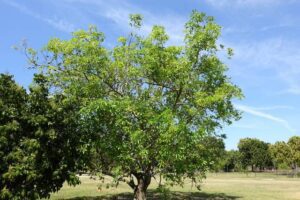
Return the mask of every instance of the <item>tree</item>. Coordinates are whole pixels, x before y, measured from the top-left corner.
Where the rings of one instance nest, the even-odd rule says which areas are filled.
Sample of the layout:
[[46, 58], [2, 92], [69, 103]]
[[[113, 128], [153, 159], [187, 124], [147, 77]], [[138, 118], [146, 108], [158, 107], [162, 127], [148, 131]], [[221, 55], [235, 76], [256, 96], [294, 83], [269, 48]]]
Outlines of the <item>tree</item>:
[[27, 99], [26, 92], [24, 89], [17, 85], [15, 83], [12, 79], [12, 76], [0, 74], [0, 199], [8, 198], [10, 194], [7, 188], [7, 184], [4, 177], [5, 173], [9, 170], [10, 162], [10, 157], [13, 157], [12, 152], [13, 149], [18, 147], [21, 136], [22, 138], [21, 132], [22, 128], [20, 124], [24, 124], [24, 119], [20, 117], [25, 110], [26, 100]]
[[239, 151], [241, 155], [241, 162], [244, 168], [248, 167], [246, 166], [251, 166], [252, 172], [257, 166], [261, 169], [268, 167], [270, 167], [271, 163], [271, 159], [268, 148], [269, 144], [254, 138], [246, 138], [240, 140], [238, 146]]
[[206, 161], [210, 164], [209, 169], [216, 171], [220, 170], [220, 166], [222, 161], [224, 158], [226, 151], [225, 152], [225, 147], [224, 140], [223, 142], [224, 137], [210, 136], [211, 135], [202, 138], [201, 144], [205, 149], [205, 151], [203, 151], [203, 158], [206, 158]]
[[58, 95], [50, 96], [48, 86], [44, 76], [40, 75], [35, 75], [34, 82], [30, 90], [29, 94], [21, 87], [16, 84], [10, 75], [5, 75], [1, 74], [0, 77], [0, 177], [0, 199], [35, 199], [48, 197], [51, 192], [59, 191], [65, 181], [73, 185], [78, 184], [79, 181], [75, 174], [81, 165], [82, 149], [82, 137], [78, 134], [76, 124], [76, 116], [74, 113], [76, 103], [67, 102], [62, 95]]
[[[28, 48], [27, 52], [33, 65], [43, 70], [56, 91], [65, 94], [68, 98], [75, 99], [81, 104], [80, 119], [82, 133], [94, 133], [94, 166], [96, 171], [113, 176], [115, 181], [126, 181], [133, 190], [136, 199], [146, 199], [146, 191], [153, 177], [159, 174], [164, 178], [178, 184], [183, 183], [184, 178], [188, 177], [195, 181], [203, 176], [210, 166], [208, 162], [210, 156], [201, 142], [203, 138], [211, 134], [223, 126], [239, 118], [239, 113], [232, 104], [232, 99], [242, 97], [240, 89], [231, 83], [226, 73], [227, 68], [216, 55], [225, 46], [217, 44], [221, 28], [215, 23], [213, 18], [193, 10], [190, 20], [185, 24], [185, 38], [183, 46], [167, 45], [168, 37], [163, 27], [154, 25], [149, 35], [144, 37], [136, 34], [142, 24], [142, 17], [138, 15], [130, 15], [130, 24], [133, 30], [128, 37], [120, 37], [116, 46], [112, 49], [105, 48], [102, 44], [105, 36], [93, 26], [87, 31], [76, 31], [70, 40], [51, 39], [43, 52], [49, 60], [42, 62], [38, 60], [38, 52]], [[227, 55], [231, 56], [232, 52], [230, 48]]]
[[225, 155], [223, 159], [223, 166], [222, 166], [224, 171], [226, 172], [239, 171], [241, 167], [241, 156], [239, 151], [233, 150], [229, 150], [231, 151], [226, 151]]
[[282, 168], [291, 167], [293, 162], [292, 156], [292, 152], [290, 147], [287, 143], [283, 142], [276, 142], [276, 143], [272, 145], [271, 144], [269, 149], [275, 167], [278, 168]]
[[270, 151], [274, 163], [277, 168], [291, 168], [295, 170], [297, 173], [297, 169], [300, 164], [300, 137], [298, 136], [294, 136], [289, 139], [287, 143], [283, 142], [277, 142], [273, 145], [270, 146]]
[[297, 170], [297, 169], [300, 164], [300, 136], [295, 136], [291, 137], [288, 141], [288, 144], [291, 150], [292, 157], [291, 161], [292, 159], [293, 168]]

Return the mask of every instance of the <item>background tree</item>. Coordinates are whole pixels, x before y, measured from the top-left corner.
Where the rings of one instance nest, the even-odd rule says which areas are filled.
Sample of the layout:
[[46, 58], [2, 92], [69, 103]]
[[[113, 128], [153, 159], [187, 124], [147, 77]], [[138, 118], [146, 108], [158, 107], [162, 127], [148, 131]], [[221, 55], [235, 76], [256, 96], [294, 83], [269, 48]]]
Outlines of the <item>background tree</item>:
[[[195, 181], [203, 176], [210, 167], [210, 157], [202, 141], [206, 136], [214, 134], [217, 129], [239, 118], [239, 114], [232, 104], [232, 99], [242, 97], [240, 89], [231, 83], [226, 74], [227, 67], [217, 58], [217, 53], [223, 45], [218, 46], [217, 41], [219, 37], [221, 28], [214, 22], [213, 18], [201, 13], [194, 11], [185, 27], [185, 42], [183, 46], [175, 46], [167, 45], [168, 36], [162, 26], [154, 26], [149, 36], [143, 37], [132, 31], [128, 37], [120, 37], [118, 45], [112, 49], [105, 48], [102, 44], [105, 37], [92, 26], [88, 31], [76, 31], [70, 40], [52, 39], [45, 48], [45, 53], [50, 59], [39, 65], [38, 53], [28, 48], [31, 63], [42, 68], [56, 90], [81, 103], [81, 131], [94, 134], [94, 164], [96, 171], [113, 176], [115, 181], [126, 181], [133, 190], [136, 199], [146, 199], [146, 191], [151, 181], [157, 174], [174, 183], [182, 184], [184, 179], [188, 177]], [[138, 31], [142, 23], [140, 15], [131, 15], [131, 27]], [[233, 53], [229, 50], [229, 57]]]
[[202, 139], [201, 144], [204, 146], [205, 150], [203, 153], [202, 157], [205, 158], [210, 165], [210, 167], [209, 168], [214, 171], [219, 171], [222, 163], [222, 160], [224, 160], [225, 154], [226, 153], [225, 148], [224, 137], [219, 137], [212, 135], [211, 136], [207, 136]]
[[36, 199], [44, 197], [49, 197], [49, 193], [58, 191], [66, 180], [70, 184], [78, 184], [79, 181], [75, 174], [81, 165], [82, 157], [82, 138], [76, 126], [76, 115], [74, 112], [76, 103], [67, 102], [65, 98], [61, 95], [50, 96], [47, 83], [43, 75], [35, 75], [34, 83], [30, 89], [29, 94], [22, 88], [15, 83], [11, 76], [1, 74], [0, 79], [0, 165], [0, 199]]
[[287, 143], [283, 142], [276, 142], [276, 143], [272, 145], [271, 144], [269, 149], [275, 167], [280, 169], [291, 168], [293, 161], [292, 156], [292, 152], [290, 147]]
[[244, 168], [251, 166], [251, 170], [254, 171], [256, 167], [257, 168], [262, 169], [270, 166], [271, 164], [271, 157], [268, 148], [268, 143], [266, 143], [257, 139], [253, 138], [246, 138], [240, 140], [238, 146], [239, 151], [241, 155], [241, 162]]
[[287, 144], [288, 144], [291, 150], [292, 157], [292, 161], [293, 167], [296, 171], [297, 169], [300, 164], [300, 136], [294, 136], [289, 139]]
[[14, 156], [14, 152], [11, 151], [17, 151], [22, 133], [22, 124], [24, 124], [25, 119], [23, 119], [27, 98], [26, 91], [15, 83], [10, 75], [0, 74], [0, 199], [8, 199], [11, 194], [8, 187], [10, 186], [8, 181], [5, 181], [5, 175], [8, 171], [11, 163], [11, 160]]
[[224, 157], [223, 155], [223, 160], [221, 164], [222, 170], [224, 170], [226, 172], [240, 171], [242, 167], [241, 160], [241, 156], [239, 151], [233, 150], [229, 150], [231, 151], [226, 151]]

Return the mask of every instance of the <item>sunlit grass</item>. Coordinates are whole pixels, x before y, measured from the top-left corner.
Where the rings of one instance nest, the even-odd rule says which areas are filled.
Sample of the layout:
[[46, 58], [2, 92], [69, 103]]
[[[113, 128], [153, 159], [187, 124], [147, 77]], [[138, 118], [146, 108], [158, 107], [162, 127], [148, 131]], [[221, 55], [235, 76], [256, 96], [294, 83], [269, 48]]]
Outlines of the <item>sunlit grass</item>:
[[[250, 173], [246, 174], [242, 173], [213, 173], [208, 175], [208, 178], [203, 181], [202, 188], [200, 192], [187, 181], [183, 188], [178, 186], [171, 188], [172, 194], [172, 199], [233, 199], [274, 200], [285, 200], [300, 199], [300, 178], [291, 178], [274, 174], [264, 173]], [[103, 187], [99, 191], [98, 186], [102, 181], [91, 180], [88, 176], [82, 176], [81, 178], [82, 184], [76, 187], [72, 187], [65, 185], [59, 192], [52, 195], [50, 199], [75, 199], [79, 200], [90, 199], [131, 199], [132, 190], [127, 185], [122, 183], [116, 188], [107, 188]], [[149, 190], [149, 199], [159, 199], [157, 192], [154, 191], [157, 185], [153, 180]]]

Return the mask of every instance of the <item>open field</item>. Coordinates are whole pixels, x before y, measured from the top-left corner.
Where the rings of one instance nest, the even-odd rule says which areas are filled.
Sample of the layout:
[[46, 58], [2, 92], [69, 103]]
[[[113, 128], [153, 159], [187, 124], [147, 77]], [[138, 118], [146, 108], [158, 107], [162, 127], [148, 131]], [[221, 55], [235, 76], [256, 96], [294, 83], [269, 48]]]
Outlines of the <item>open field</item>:
[[[253, 174], [253, 173], [246, 174], [236, 173], [219, 173], [217, 174], [209, 174], [207, 179], [204, 180], [202, 186], [202, 190], [198, 191], [195, 187], [191, 189], [191, 184], [187, 182], [183, 188], [175, 186], [171, 190], [172, 199], [234, 199], [257, 200], [287, 200], [300, 199], [300, 178], [291, 178], [284, 176], [278, 176], [274, 174], [260, 173]], [[105, 186], [101, 191], [97, 189], [100, 181], [91, 180], [89, 177], [81, 176], [82, 184], [75, 187], [64, 186], [59, 192], [52, 195], [51, 199], [93, 200], [116, 199], [132, 199], [131, 190], [126, 184], [122, 184], [117, 188], [106, 189]], [[157, 184], [153, 180], [149, 190], [148, 199], [161, 199], [155, 191]]]

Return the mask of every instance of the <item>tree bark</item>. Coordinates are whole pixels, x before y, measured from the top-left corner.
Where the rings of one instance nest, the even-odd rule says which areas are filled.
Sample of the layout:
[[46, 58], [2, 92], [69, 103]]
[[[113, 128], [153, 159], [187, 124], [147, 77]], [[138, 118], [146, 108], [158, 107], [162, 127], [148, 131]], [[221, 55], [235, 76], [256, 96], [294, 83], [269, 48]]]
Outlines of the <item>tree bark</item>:
[[134, 190], [134, 200], [146, 200], [146, 192], [149, 185], [151, 181], [151, 176], [149, 175], [138, 175], [137, 177], [136, 175], [137, 181], [138, 182]]

